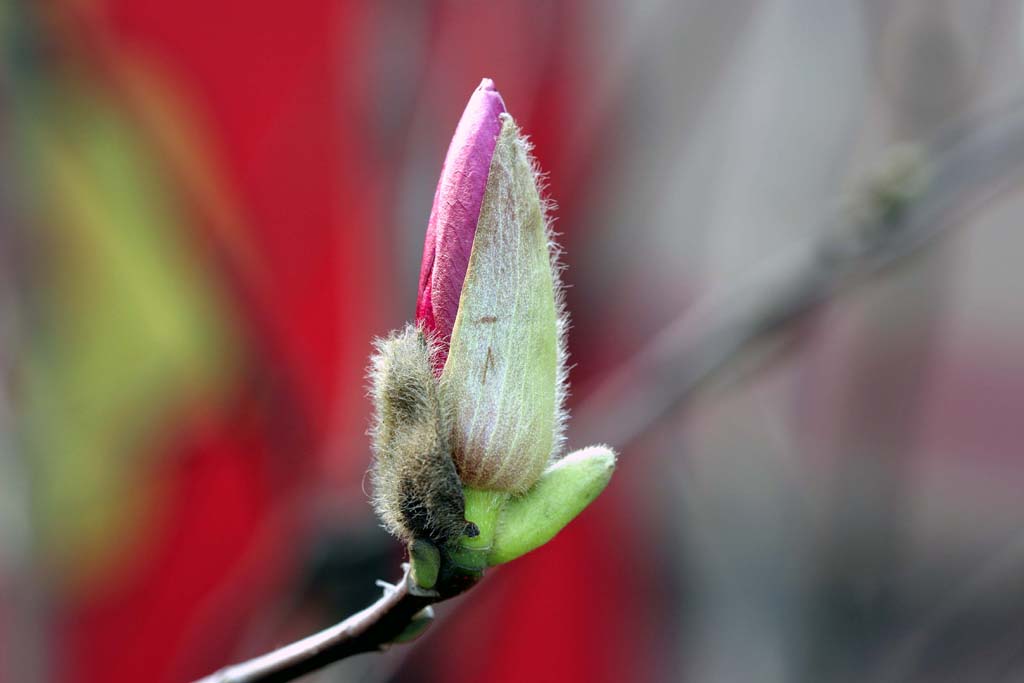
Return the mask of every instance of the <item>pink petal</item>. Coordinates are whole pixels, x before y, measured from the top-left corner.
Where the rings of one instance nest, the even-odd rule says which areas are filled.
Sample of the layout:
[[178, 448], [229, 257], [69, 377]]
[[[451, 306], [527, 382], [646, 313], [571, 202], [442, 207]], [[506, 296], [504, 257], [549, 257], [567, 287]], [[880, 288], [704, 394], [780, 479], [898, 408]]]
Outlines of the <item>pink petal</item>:
[[[490, 165], [501, 126], [499, 115], [505, 111], [504, 103], [491, 80], [485, 78], [471, 96], [454, 134], [441, 173], [427, 229], [417, 297], [416, 322], [440, 341], [445, 356], [457, 313], [462, 287], [465, 279]], [[438, 358], [438, 374], [443, 367], [445, 358]]]

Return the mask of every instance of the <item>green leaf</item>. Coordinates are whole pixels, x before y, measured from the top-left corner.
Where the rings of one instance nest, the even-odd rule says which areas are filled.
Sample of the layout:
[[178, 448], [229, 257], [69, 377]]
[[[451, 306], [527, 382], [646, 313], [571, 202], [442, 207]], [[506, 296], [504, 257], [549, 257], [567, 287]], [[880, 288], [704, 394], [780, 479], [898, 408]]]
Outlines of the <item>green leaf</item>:
[[510, 499], [502, 512], [487, 561], [492, 566], [510, 561], [548, 542], [598, 496], [608, 483], [615, 466], [615, 453], [606, 446], [593, 446], [572, 453], [549, 467], [532, 489], [522, 496]]

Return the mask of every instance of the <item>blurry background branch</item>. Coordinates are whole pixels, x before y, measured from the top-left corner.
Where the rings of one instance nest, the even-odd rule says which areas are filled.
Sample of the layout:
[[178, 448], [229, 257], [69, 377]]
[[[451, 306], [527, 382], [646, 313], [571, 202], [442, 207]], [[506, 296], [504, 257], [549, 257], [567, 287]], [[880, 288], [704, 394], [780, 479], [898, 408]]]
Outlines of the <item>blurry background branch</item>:
[[[577, 442], [604, 441], [622, 450], [670, 414], [723, 367], [764, 336], [784, 330], [831, 299], [844, 288], [899, 262], [938, 237], [971, 211], [1017, 182], [1024, 167], [1024, 101], [1019, 100], [964, 120], [937, 135], [928, 145], [895, 147], [861, 189], [812, 240], [772, 260], [724, 294], [709, 297], [679, 317], [600, 385], [577, 409], [570, 436]], [[206, 678], [206, 683], [250, 683], [288, 680], [350, 655], [380, 649], [399, 635], [423, 607], [452, 595], [427, 597], [410, 593], [404, 578], [395, 591], [389, 591], [371, 607], [320, 633]]]
[[727, 292], [704, 299], [671, 323], [644, 348], [607, 378], [575, 411], [572, 436], [576, 441], [604, 440], [621, 449], [672, 412], [721, 368], [754, 342], [815, 310], [846, 286], [897, 263], [942, 234], [964, 216], [1018, 181], [1024, 166], [1024, 103], [1018, 101], [957, 123], [926, 147], [902, 146], [893, 149], [858, 194], [813, 239], [768, 262]]

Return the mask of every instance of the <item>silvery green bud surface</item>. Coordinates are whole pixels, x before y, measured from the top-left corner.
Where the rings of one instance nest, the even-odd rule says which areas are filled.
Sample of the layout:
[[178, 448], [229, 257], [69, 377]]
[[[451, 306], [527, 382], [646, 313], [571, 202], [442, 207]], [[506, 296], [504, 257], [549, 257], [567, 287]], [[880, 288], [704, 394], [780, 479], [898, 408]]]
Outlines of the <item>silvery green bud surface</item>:
[[553, 263], [547, 226], [527, 143], [509, 114], [500, 114], [501, 127], [492, 158], [471, 253], [441, 381], [453, 417], [453, 456], [463, 484], [474, 488], [523, 493], [537, 481], [560, 444], [563, 419], [564, 350], [558, 298], [557, 267]]

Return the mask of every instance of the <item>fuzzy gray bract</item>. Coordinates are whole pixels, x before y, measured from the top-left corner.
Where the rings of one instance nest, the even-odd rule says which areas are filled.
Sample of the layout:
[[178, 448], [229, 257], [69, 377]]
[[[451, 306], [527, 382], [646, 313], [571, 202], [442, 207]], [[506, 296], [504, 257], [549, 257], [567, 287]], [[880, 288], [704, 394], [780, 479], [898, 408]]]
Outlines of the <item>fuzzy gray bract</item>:
[[372, 470], [373, 500], [375, 510], [389, 532], [407, 541], [423, 537], [443, 545], [466, 531], [465, 506], [461, 483], [451, 456], [451, 414], [442, 401], [437, 381], [432, 370], [431, 357], [436, 351], [419, 329], [409, 324], [405, 329], [377, 342], [370, 370], [371, 394], [375, 409], [374, 423], [371, 433], [375, 458]]

